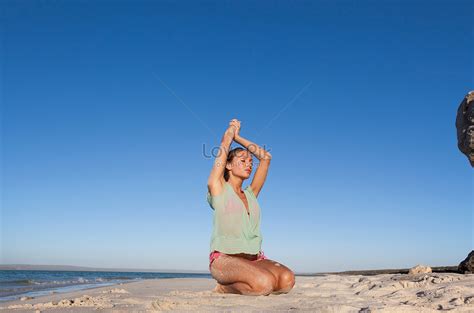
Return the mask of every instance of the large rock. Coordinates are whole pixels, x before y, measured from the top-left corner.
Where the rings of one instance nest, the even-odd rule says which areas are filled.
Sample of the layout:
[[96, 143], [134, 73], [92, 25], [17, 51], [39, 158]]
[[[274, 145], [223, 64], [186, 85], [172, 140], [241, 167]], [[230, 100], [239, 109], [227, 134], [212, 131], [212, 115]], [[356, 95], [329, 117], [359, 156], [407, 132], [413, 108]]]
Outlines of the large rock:
[[425, 273], [431, 273], [432, 271], [431, 267], [427, 266], [419, 265], [415, 265], [417, 266], [413, 267], [410, 269], [408, 274], [413, 275]]
[[474, 271], [474, 250], [472, 250], [466, 258], [466, 259], [461, 262], [458, 266], [458, 271], [461, 273], [473, 273]]
[[461, 152], [466, 155], [472, 167], [474, 167], [474, 91], [470, 91], [463, 99], [457, 111], [456, 119], [456, 123], [458, 147]]

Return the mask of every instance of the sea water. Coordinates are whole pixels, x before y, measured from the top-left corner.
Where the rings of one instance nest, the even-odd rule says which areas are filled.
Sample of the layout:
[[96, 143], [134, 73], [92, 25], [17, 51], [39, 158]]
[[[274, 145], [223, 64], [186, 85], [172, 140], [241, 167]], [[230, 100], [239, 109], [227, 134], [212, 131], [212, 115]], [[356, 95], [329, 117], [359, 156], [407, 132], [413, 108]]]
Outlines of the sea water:
[[211, 278], [211, 274], [187, 273], [171, 273], [149, 272], [120, 272], [98, 271], [57, 271], [35, 270], [0, 270], [0, 301], [16, 300], [23, 296], [28, 296], [33, 297], [51, 294], [55, 292], [59, 293], [79, 290], [107, 286], [127, 282], [138, 281], [146, 279], [188, 278], [198, 277]]

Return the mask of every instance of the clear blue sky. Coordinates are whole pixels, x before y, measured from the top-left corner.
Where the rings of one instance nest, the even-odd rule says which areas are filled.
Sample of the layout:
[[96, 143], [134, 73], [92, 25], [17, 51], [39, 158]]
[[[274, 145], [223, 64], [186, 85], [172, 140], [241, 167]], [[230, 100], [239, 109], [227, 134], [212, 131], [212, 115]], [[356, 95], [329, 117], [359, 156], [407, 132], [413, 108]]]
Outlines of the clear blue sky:
[[231, 118], [242, 120], [241, 135], [267, 148], [273, 155], [272, 165], [259, 198], [262, 214], [263, 249], [268, 257], [285, 264], [297, 272], [406, 267], [421, 263], [431, 265], [457, 265], [473, 247], [473, 174], [466, 157], [459, 152], [456, 144], [455, 113], [462, 98], [473, 86], [473, 1], [417, 1], [209, 2], [202, 3], [82, 1], [3, 1], [1, 58], [2, 114], [2, 166], [1, 263], [60, 264], [91, 266], [207, 270], [213, 212], [206, 201], [206, 183], [213, 161], [209, 152], [217, 145]]

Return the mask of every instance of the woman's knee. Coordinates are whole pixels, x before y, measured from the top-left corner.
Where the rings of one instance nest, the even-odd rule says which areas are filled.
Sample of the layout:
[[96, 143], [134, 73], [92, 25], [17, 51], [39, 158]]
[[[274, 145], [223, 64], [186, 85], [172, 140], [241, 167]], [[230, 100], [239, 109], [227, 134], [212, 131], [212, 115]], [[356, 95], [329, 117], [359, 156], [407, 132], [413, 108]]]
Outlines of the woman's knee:
[[280, 291], [285, 292], [287, 292], [291, 290], [295, 284], [295, 277], [294, 273], [290, 270], [289, 270], [282, 272], [280, 276], [279, 277], [279, 283], [278, 283]]
[[273, 291], [275, 283], [275, 277], [270, 273], [262, 273], [260, 274], [255, 276], [254, 280], [250, 284], [254, 292], [259, 295], [267, 295], [269, 294]]

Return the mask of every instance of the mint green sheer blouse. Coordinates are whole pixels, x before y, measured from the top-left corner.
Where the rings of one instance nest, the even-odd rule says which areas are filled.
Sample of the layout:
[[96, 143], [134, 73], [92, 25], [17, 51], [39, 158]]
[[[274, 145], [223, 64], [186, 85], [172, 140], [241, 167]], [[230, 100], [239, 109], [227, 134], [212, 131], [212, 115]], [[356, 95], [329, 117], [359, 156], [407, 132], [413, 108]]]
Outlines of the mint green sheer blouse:
[[210, 252], [216, 250], [228, 254], [244, 253], [251, 254], [258, 254], [261, 250], [261, 246], [263, 238], [260, 229], [260, 215], [261, 217], [260, 207], [256, 197], [249, 184], [244, 191], [249, 207], [250, 215], [248, 215], [246, 208], [243, 202], [235, 192], [229, 183], [225, 181], [223, 191], [218, 196], [212, 196], [208, 190], [207, 195], [207, 200], [213, 212], [213, 228], [210, 245]]

